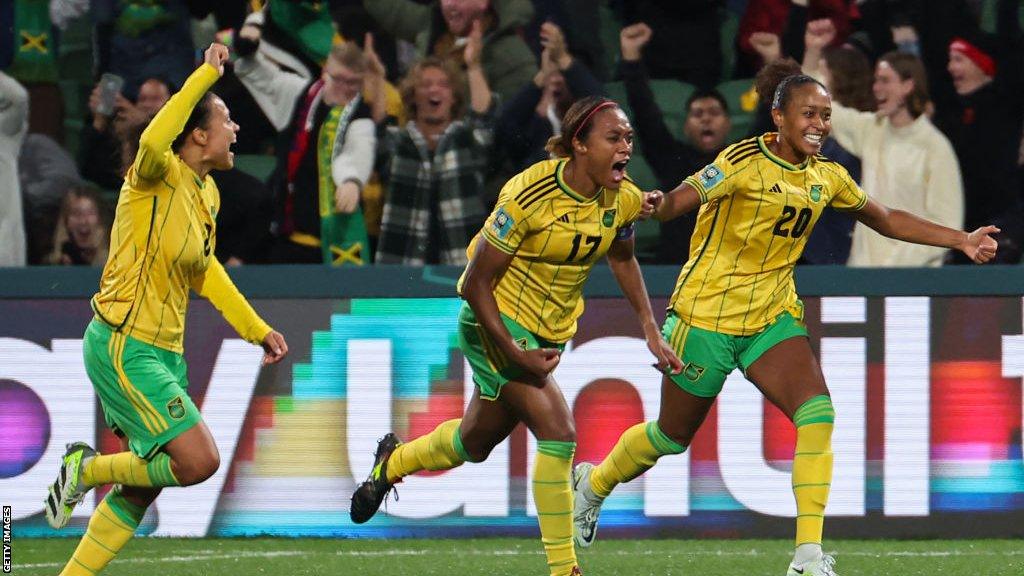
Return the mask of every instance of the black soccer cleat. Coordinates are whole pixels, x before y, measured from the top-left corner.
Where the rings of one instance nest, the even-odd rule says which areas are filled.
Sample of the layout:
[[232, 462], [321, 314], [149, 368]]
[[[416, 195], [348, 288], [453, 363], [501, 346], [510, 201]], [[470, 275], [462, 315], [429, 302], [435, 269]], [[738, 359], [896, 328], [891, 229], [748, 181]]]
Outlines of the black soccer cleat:
[[356, 524], [364, 523], [373, 517], [388, 494], [395, 486], [387, 480], [387, 462], [392, 453], [401, 443], [395, 434], [390, 432], [379, 440], [375, 456], [374, 466], [368, 478], [354, 492], [351, 499], [350, 518]]

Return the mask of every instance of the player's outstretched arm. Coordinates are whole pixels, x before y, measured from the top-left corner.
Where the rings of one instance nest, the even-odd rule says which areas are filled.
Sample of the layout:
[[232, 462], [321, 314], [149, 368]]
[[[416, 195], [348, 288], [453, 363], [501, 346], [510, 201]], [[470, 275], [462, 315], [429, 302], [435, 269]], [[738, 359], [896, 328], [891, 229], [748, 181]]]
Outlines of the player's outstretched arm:
[[658, 361], [655, 366], [661, 371], [669, 371], [673, 374], [679, 373], [682, 368], [681, 362], [668, 344], [661, 335], [653, 314], [645, 284], [640, 267], [635, 257], [634, 248], [635, 238], [631, 237], [614, 240], [607, 254], [608, 263], [622, 291], [639, 319], [648, 348]]
[[525, 351], [518, 346], [501, 319], [496, 300], [493, 293], [493, 287], [497, 280], [504, 274], [511, 262], [513, 256], [495, 247], [485, 238], [480, 238], [465, 274], [462, 289], [462, 296], [470, 306], [480, 324], [505, 357], [542, 380], [557, 366], [561, 353], [555, 349], [536, 349]]
[[946, 227], [902, 210], [891, 209], [869, 198], [862, 209], [853, 214], [856, 219], [877, 232], [887, 237], [908, 242], [960, 250], [976, 263], [984, 263], [990, 261], [996, 255], [997, 243], [990, 235], [1000, 232], [999, 228], [992, 226], [985, 226], [977, 229], [970, 233]]
[[697, 208], [700, 204], [700, 197], [696, 189], [683, 181], [679, 186], [663, 196], [657, 205], [653, 215], [658, 221], [667, 221], [676, 218]]

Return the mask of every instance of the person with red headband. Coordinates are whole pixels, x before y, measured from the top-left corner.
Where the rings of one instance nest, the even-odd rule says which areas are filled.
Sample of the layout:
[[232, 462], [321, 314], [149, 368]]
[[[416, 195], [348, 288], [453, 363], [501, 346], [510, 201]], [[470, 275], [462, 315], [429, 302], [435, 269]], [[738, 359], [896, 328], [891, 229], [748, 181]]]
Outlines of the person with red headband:
[[[993, 35], [970, 30], [950, 41], [947, 68], [957, 97], [939, 106], [935, 116], [935, 124], [949, 139], [960, 161], [963, 179], [965, 206], [964, 226], [968, 229], [987, 223], [997, 224], [1003, 230], [998, 239], [1000, 246], [996, 263], [1015, 263], [1019, 261], [1024, 243], [1024, 214], [1019, 195], [1020, 186], [1017, 168], [1017, 145], [1021, 140], [1024, 117], [1024, 44], [1018, 17], [1019, 0], [999, 0], [997, 7], [997, 33]], [[954, 262], [964, 264], [969, 263], [962, 255], [955, 255]]]
[[682, 364], [658, 331], [634, 251], [633, 223], [650, 213], [661, 194], [646, 195], [629, 179], [625, 170], [632, 154], [633, 130], [623, 110], [612, 100], [592, 95], [573, 104], [564, 116], [562, 133], [550, 139], [547, 148], [554, 158], [537, 163], [510, 179], [500, 193], [497, 205], [468, 248], [470, 261], [457, 286], [464, 303], [459, 317], [458, 344], [470, 364], [478, 393], [473, 396], [462, 418], [446, 421], [429, 434], [403, 444], [390, 432], [379, 442], [372, 474], [352, 496], [351, 519], [358, 524], [371, 519], [392, 487], [406, 476], [422, 470], [448, 470], [467, 462], [481, 462], [522, 421], [538, 440], [533, 476], [533, 493], [550, 575], [561, 576], [580, 575], [573, 540], [573, 498], [570, 478], [576, 438], [573, 416], [552, 374], [584, 308], [582, 288], [595, 264], [605, 256], [615, 277], [639, 319], [648, 348], [657, 360], [657, 368], [667, 374], [680, 373]]

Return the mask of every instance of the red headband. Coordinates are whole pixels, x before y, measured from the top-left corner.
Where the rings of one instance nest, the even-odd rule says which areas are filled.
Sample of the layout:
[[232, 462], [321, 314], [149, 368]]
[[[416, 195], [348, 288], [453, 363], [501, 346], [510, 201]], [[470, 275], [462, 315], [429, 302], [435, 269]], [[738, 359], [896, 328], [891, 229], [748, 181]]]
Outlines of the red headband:
[[991, 56], [973, 44], [961, 38], [958, 37], [953, 39], [950, 45], [950, 50], [958, 52], [962, 54], [974, 63], [988, 76], [993, 77], [996, 75], [997, 67], [995, 62]]
[[608, 100], [603, 102], [591, 110], [577, 128], [573, 135], [572, 139], [576, 139], [578, 135], [581, 130], [587, 123], [595, 113], [602, 109], [606, 107], [612, 106], [616, 106], [616, 102]]

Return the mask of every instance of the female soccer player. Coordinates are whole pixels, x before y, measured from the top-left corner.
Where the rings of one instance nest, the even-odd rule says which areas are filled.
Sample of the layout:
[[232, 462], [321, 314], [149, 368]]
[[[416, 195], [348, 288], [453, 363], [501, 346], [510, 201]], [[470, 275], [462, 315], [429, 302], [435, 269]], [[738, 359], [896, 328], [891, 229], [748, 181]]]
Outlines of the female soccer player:
[[56, 529], [67, 524], [73, 508], [93, 486], [117, 484], [95, 510], [83, 538], [61, 574], [66, 576], [93, 575], [103, 569], [131, 537], [149, 506], [164, 487], [198, 484], [213, 475], [219, 467], [219, 455], [211, 434], [187, 393], [186, 364], [182, 355], [183, 329], [190, 288], [211, 301], [243, 338], [264, 348], [264, 364], [279, 362], [287, 352], [286, 340], [257, 316], [214, 257], [216, 218], [220, 199], [209, 170], [233, 167], [231, 147], [238, 129], [222, 100], [207, 91], [222, 74], [228, 51], [224, 45], [213, 44], [205, 51], [205, 62], [189, 77], [181, 91], [169, 100], [142, 134], [139, 150], [122, 186], [111, 236], [110, 256], [102, 273], [100, 289], [91, 302], [95, 315], [83, 338], [86, 370], [98, 395], [107, 424], [122, 438], [123, 452], [103, 456], [81, 441], [68, 446], [57, 481], [51, 486], [44, 507], [47, 520]]
[[576, 331], [576, 321], [583, 311], [582, 288], [594, 264], [606, 254], [613, 273], [640, 320], [648, 347], [666, 372], [679, 372], [681, 364], [657, 330], [633, 248], [633, 222], [642, 214], [645, 196], [626, 176], [625, 169], [632, 153], [633, 131], [624, 113], [612, 100], [590, 96], [574, 104], [565, 115], [562, 136], [552, 137], [547, 148], [559, 158], [537, 163], [511, 179], [502, 189], [495, 209], [469, 247], [470, 261], [458, 285], [465, 302], [459, 317], [459, 345], [468, 360], [480, 394], [473, 397], [462, 419], [445, 421], [432, 432], [403, 445], [390, 433], [379, 442], [373, 472], [352, 496], [351, 520], [359, 524], [371, 518], [393, 485], [409, 474], [422, 470], [446, 470], [468, 462], [481, 462], [522, 421], [536, 437], [539, 451], [533, 472], [533, 487], [541, 532], [551, 575], [579, 574], [572, 538], [572, 495], [570, 477], [576, 437], [571, 412], [550, 374], [559, 362], [561, 350]]
[[795, 555], [787, 574], [809, 576], [833, 575], [834, 558], [821, 552], [823, 515], [829, 492], [832, 467], [831, 437], [834, 411], [822, 372], [811, 350], [793, 282], [793, 270], [814, 225], [826, 205], [851, 212], [856, 219], [885, 236], [911, 242], [959, 249], [978, 264], [991, 260], [997, 245], [989, 235], [1000, 230], [989, 225], [968, 234], [939, 225], [900, 210], [889, 209], [867, 197], [842, 167], [818, 154], [830, 130], [831, 97], [823, 85], [803, 74], [786, 77], [774, 92], [772, 118], [779, 131], [739, 142], [725, 149], [715, 160], [664, 197], [654, 215], [666, 221], [700, 206], [689, 259], [679, 276], [662, 333], [683, 361], [683, 372], [663, 378], [659, 420], [637, 425], [625, 431], [610, 454], [597, 467], [582, 462], [574, 472], [576, 543], [585, 547], [593, 542], [601, 503], [618, 483], [630, 481], [653, 466], [661, 455], [683, 453], [710, 409], [728, 374], [738, 366], [766, 397], [793, 421], [798, 431], [791, 479], [798, 509]]

